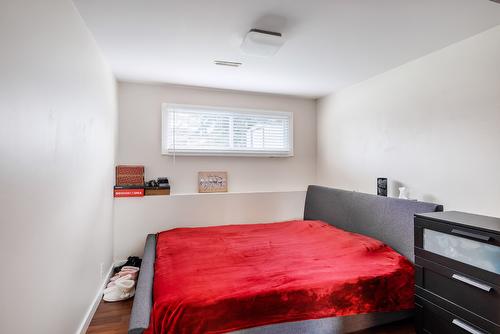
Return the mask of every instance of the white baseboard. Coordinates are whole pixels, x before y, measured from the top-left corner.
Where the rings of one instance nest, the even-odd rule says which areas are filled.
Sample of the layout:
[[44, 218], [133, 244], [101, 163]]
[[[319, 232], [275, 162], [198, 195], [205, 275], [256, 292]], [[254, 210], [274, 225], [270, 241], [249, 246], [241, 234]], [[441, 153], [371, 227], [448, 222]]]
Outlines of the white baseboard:
[[114, 268], [119, 265], [123, 263], [123, 261], [117, 261], [112, 264], [101, 285], [92, 303], [87, 311], [83, 320], [81, 324], [75, 334], [85, 334], [96, 311], [99, 305], [102, 298], [102, 295], [107, 283], [111, 277]]

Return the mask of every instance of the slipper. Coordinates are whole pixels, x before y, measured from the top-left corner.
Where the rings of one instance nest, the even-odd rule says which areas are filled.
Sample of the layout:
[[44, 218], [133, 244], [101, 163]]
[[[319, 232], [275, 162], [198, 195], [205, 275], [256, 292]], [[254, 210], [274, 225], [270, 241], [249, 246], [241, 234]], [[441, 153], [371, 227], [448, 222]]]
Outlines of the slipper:
[[129, 274], [132, 275], [132, 278], [135, 279], [137, 278], [139, 270], [137, 267], [128, 267], [128, 269], [123, 269], [118, 273], [115, 274], [110, 280], [110, 281], [114, 281], [121, 277]]
[[107, 284], [107, 288], [111, 287], [117, 284], [115, 283], [118, 281], [129, 280], [133, 280], [132, 275], [128, 274], [124, 276], [122, 276], [116, 280], [112, 281], [111, 281]]
[[119, 272], [121, 273], [117, 274], [110, 279], [110, 282], [116, 281], [118, 279], [127, 275], [131, 275], [131, 278], [129, 279], [133, 279], [136, 280], [138, 275], [138, 272]]
[[135, 281], [131, 280], [116, 281], [116, 285], [112, 287], [105, 289], [104, 293], [103, 300], [107, 302], [114, 302], [126, 300], [133, 297], [135, 294]]

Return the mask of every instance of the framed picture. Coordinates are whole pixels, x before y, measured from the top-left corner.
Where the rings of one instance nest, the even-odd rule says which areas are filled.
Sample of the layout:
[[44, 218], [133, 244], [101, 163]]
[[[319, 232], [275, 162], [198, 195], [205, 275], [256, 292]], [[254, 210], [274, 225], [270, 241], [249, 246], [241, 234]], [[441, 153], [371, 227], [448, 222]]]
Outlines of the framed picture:
[[227, 192], [227, 172], [207, 172], [203, 171], [198, 173], [198, 189], [199, 193], [208, 193], [223, 192]]

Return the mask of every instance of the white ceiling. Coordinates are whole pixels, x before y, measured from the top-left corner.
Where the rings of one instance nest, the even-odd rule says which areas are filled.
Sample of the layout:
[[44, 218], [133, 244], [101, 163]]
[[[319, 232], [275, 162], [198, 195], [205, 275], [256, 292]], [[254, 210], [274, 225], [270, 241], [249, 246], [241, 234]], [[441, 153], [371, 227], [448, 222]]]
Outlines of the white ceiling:
[[[356, 83], [500, 24], [500, 4], [484, 0], [245, 0], [76, 0], [76, 4], [119, 80], [157, 82], [315, 97], [322, 96], [349, 85]], [[239, 47], [246, 32], [252, 28], [280, 31], [287, 40], [279, 52], [269, 59], [244, 55]], [[241, 68], [215, 66], [213, 60], [224, 60], [242, 62]]]

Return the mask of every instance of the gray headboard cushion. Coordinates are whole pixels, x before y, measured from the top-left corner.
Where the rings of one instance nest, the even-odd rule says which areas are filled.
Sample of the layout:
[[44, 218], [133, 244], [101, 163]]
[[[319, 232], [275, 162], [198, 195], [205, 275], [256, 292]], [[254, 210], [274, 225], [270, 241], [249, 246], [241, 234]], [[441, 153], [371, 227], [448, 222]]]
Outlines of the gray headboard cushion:
[[308, 187], [305, 204], [304, 220], [322, 220], [332, 225], [348, 231], [366, 235], [382, 241], [414, 263], [414, 229], [413, 221], [415, 213], [424, 213], [444, 210], [442, 206], [436, 204], [391, 198], [312, 185]]

